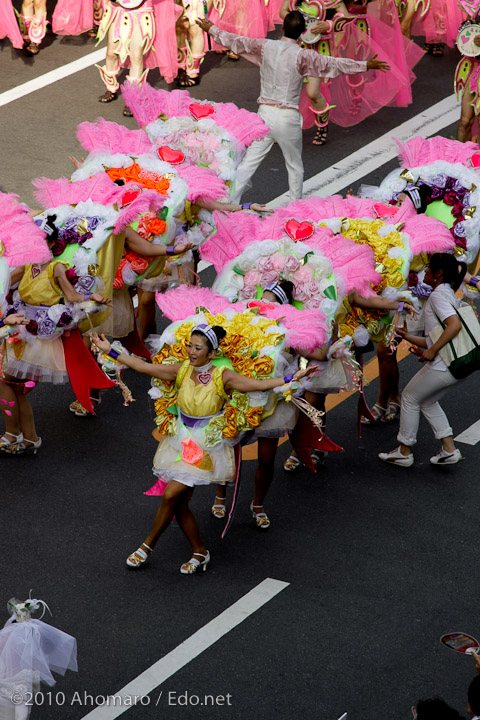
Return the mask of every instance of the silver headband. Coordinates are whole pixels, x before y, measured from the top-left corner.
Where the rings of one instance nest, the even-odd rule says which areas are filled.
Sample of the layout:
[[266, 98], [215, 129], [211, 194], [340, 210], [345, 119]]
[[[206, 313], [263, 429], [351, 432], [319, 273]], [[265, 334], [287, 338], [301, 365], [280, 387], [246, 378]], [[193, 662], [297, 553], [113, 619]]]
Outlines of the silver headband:
[[197, 325], [192, 331], [192, 334], [198, 332], [206, 336], [209, 340], [212, 346], [213, 350], [216, 350], [219, 346], [219, 342], [216, 334], [212, 327], [206, 324]]
[[282, 289], [277, 281], [275, 281], [270, 283], [265, 286], [264, 291], [268, 291], [274, 294], [277, 298], [281, 304], [289, 304], [287, 296], [284, 290]]

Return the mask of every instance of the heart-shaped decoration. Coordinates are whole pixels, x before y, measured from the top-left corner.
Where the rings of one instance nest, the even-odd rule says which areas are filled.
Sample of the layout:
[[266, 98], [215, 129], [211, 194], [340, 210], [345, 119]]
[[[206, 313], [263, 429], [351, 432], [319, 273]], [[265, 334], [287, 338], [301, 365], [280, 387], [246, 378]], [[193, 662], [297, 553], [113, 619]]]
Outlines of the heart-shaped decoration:
[[466, 43], [470, 40], [465, 36], [461, 36], [461, 40], [464, 45]]
[[32, 279], [34, 279], [40, 275], [41, 271], [41, 270], [40, 266], [36, 265], [32, 265], [31, 271]]
[[375, 203], [373, 207], [378, 218], [383, 217], [391, 217], [397, 214], [398, 210], [398, 207], [384, 204], [382, 203]]
[[160, 146], [157, 151], [160, 159], [164, 161], [174, 165], [183, 163], [185, 159], [183, 152], [173, 149], [168, 146]]
[[296, 242], [300, 240], [305, 240], [312, 236], [315, 229], [313, 223], [305, 221], [300, 223], [294, 219], [289, 219], [285, 224], [285, 231], [290, 238]]
[[140, 189], [135, 189], [137, 190], [127, 190], [122, 197], [122, 203], [121, 207], [123, 208], [124, 207], [132, 202], [140, 195], [141, 191]]
[[211, 380], [211, 376], [212, 377], [210, 373], [202, 373], [198, 375], [198, 378], [201, 384], [206, 385], [208, 385]]
[[471, 157], [471, 162], [473, 167], [478, 168], [476, 167], [480, 167], [480, 152], [475, 152]]
[[189, 111], [196, 120], [207, 117], [215, 113], [215, 109], [211, 104], [192, 103], [189, 107]]

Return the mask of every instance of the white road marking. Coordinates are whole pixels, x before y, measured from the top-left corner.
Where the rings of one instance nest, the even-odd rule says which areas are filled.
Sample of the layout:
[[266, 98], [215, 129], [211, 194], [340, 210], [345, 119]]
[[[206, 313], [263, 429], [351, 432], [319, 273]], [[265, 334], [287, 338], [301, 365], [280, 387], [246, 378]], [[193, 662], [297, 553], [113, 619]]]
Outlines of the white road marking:
[[[172, 651], [158, 661], [111, 697], [111, 703], [96, 708], [84, 716], [84, 720], [112, 720], [118, 717], [129, 709], [130, 705], [125, 704], [125, 698], [145, 697], [178, 671], [203, 652], [287, 587], [290, 583], [267, 578]], [[116, 697], [118, 705], [113, 704]]]
[[[372, 142], [304, 182], [304, 196], [316, 194], [326, 197], [337, 193], [375, 170], [397, 156], [397, 145], [393, 142], [392, 137], [405, 141], [414, 136], [428, 137], [433, 136], [459, 119], [459, 111], [460, 105], [453, 94], [423, 111], [409, 120], [394, 128]], [[284, 193], [267, 204], [268, 208], [272, 209], [289, 201], [288, 194]]]
[[85, 69], [90, 66], [100, 62], [105, 58], [105, 47], [102, 48], [71, 62], [0, 94], [0, 107], [6, 105], [53, 83]]
[[455, 441], [471, 445], [476, 445], [480, 440], [480, 419], [471, 425], [471, 426], [454, 438]]

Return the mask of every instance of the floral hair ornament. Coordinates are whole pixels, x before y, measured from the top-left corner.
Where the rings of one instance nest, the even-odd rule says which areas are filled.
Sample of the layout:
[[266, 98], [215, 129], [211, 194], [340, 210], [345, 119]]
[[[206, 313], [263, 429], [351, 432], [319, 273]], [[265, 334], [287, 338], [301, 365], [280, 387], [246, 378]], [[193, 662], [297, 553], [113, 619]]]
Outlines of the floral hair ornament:
[[28, 599], [24, 601], [20, 601], [15, 598], [11, 598], [7, 603], [7, 609], [11, 616], [7, 624], [15, 621], [18, 623], [30, 621], [32, 613], [38, 610], [42, 606], [43, 611], [39, 619], [42, 619], [47, 609], [51, 616], [52, 614], [45, 601], [31, 598], [32, 589], [30, 590]]
[[212, 327], [206, 324], [199, 324], [193, 329], [191, 334], [200, 333], [206, 336], [209, 340], [212, 346], [213, 350], [219, 349], [219, 342], [217, 336]]
[[275, 295], [275, 296], [281, 304], [289, 304], [289, 302], [286, 294], [279, 284], [277, 280], [273, 282], [269, 283], [264, 287], [264, 291], [268, 291]]

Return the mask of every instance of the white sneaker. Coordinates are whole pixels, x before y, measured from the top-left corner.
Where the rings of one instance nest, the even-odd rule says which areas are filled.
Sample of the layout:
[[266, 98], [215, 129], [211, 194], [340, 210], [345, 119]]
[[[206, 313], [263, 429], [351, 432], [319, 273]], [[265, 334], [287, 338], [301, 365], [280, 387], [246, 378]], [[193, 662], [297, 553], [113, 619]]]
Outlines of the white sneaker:
[[453, 453], [449, 453], [442, 448], [436, 455], [430, 458], [430, 462], [435, 465], [442, 465], [455, 464], [462, 460], [463, 458], [459, 450], [455, 449]]
[[399, 447], [398, 447], [388, 453], [379, 453], [378, 458], [388, 463], [397, 465], [405, 467], [410, 467], [414, 461], [414, 457], [412, 453], [406, 456], [401, 453]]

